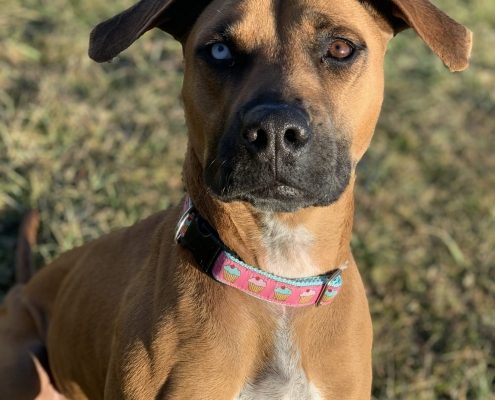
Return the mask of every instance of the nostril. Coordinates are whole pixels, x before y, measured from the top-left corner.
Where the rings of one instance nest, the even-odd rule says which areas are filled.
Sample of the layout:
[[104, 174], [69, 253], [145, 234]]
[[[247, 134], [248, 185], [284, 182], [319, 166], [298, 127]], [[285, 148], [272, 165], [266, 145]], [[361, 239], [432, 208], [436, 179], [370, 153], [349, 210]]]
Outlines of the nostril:
[[260, 129], [250, 129], [245, 132], [244, 136], [247, 142], [256, 149], [260, 150], [264, 149], [267, 145], [268, 141], [268, 136], [267, 132], [263, 129], [259, 128]]
[[285, 131], [284, 138], [284, 140], [289, 144], [293, 146], [302, 146], [308, 141], [309, 137], [306, 131], [304, 130], [290, 128]]
[[287, 129], [284, 136], [286, 141], [292, 144], [297, 144], [298, 140], [296, 131], [293, 129]]

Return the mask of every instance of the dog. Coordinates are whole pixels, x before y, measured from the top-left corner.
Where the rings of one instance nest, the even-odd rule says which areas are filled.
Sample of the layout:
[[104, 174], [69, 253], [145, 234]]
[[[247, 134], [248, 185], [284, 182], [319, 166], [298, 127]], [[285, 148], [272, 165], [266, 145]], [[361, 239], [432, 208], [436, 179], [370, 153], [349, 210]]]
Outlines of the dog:
[[412, 28], [452, 72], [467, 68], [473, 35], [426, 0], [235, 0], [142, 0], [134, 6], [97, 26], [91, 34], [89, 56], [98, 62], [110, 61], [152, 27], [171, 33], [183, 46], [185, 72], [182, 95], [189, 138], [182, 176], [187, 194], [183, 203], [64, 254], [33, 276], [28, 283], [16, 285], [8, 294], [0, 314], [0, 391], [2, 399], [239, 399], [370, 399], [372, 376], [372, 325], [364, 288], [349, 246], [353, 221], [353, 193], [356, 166], [371, 141], [383, 99], [383, 63], [388, 41], [403, 29]]

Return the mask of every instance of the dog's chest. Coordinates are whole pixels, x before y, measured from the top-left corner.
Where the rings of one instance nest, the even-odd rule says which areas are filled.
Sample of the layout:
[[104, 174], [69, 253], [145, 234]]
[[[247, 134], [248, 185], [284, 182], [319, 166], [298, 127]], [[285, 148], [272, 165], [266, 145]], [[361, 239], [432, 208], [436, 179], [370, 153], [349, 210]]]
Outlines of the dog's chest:
[[[301, 357], [293, 336], [290, 320], [287, 314], [287, 310], [277, 309], [278, 324], [274, 339], [273, 353], [261, 372], [246, 383], [234, 400], [254, 400], [265, 399], [288, 400], [317, 400], [321, 399], [317, 388], [309, 382], [301, 365]], [[290, 228], [274, 219], [269, 215], [265, 215], [262, 222], [263, 228], [263, 242], [266, 252], [265, 268], [272, 273], [293, 278], [315, 275], [316, 273], [308, 251], [313, 241], [311, 234], [303, 227]]]
[[244, 386], [241, 391], [233, 400], [258, 400], [262, 399], [291, 400], [317, 400], [321, 399], [318, 391], [314, 385], [309, 382], [304, 372], [300, 363], [300, 354], [294, 342], [288, 320], [286, 316], [282, 316], [279, 321], [274, 343], [274, 351], [270, 359], [259, 375], [255, 377]]

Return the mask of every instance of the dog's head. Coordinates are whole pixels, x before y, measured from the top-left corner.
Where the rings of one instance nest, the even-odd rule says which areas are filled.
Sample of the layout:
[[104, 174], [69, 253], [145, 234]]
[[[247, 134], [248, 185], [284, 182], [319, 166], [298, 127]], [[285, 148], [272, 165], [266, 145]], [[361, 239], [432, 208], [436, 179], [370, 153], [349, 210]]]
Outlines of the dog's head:
[[183, 97], [191, 147], [202, 164], [204, 181], [208, 189], [223, 201], [242, 200], [268, 211], [294, 211], [303, 207], [327, 205], [337, 200], [349, 183], [353, 168], [367, 149], [377, 121], [383, 97], [383, 60], [388, 40], [395, 34], [411, 26], [452, 71], [467, 68], [471, 45], [471, 32], [455, 22], [426, 0], [338, 0], [143, 0], [133, 7], [96, 27], [91, 36], [90, 56], [98, 62], [109, 60], [126, 48], [147, 30], [158, 27], [170, 33], [183, 44], [185, 65]]

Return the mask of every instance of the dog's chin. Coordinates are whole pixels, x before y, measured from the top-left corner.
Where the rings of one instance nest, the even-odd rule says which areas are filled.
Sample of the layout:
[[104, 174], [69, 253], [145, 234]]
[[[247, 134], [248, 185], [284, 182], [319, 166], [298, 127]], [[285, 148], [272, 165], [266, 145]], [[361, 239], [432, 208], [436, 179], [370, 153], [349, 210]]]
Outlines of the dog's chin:
[[217, 193], [213, 188], [209, 188], [211, 193], [220, 200], [224, 202], [243, 201], [248, 203], [258, 210], [265, 212], [275, 212], [292, 213], [304, 208], [313, 207], [321, 207], [330, 205], [339, 199], [345, 188], [335, 193], [327, 193], [324, 195], [318, 196], [287, 185], [279, 184], [260, 188], [242, 190], [238, 189], [229, 193], [226, 190], [221, 193]]

